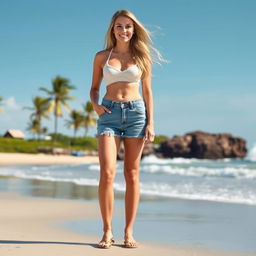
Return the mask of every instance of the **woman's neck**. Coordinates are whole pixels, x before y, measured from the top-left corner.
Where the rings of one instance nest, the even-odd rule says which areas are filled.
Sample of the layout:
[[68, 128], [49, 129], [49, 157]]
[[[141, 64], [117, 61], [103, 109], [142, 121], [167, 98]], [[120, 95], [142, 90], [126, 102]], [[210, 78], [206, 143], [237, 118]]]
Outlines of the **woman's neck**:
[[129, 44], [118, 44], [114, 47], [115, 49], [115, 51], [122, 54], [122, 53], [126, 53], [130, 51], [130, 47]]

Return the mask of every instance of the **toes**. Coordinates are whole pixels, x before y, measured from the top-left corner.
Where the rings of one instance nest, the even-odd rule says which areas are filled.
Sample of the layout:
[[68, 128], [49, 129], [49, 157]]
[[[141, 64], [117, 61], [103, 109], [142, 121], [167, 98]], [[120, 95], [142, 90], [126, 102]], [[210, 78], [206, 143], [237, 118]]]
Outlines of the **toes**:
[[98, 243], [98, 248], [102, 248], [106, 249], [110, 248], [113, 244], [114, 243], [114, 239], [113, 238], [110, 240], [103, 240]]
[[126, 248], [137, 248], [138, 247], [138, 243], [134, 240], [135, 241], [125, 241], [124, 244]]
[[102, 241], [98, 243], [98, 246], [102, 248], [103, 247], [105, 246], [105, 242], [103, 241]]

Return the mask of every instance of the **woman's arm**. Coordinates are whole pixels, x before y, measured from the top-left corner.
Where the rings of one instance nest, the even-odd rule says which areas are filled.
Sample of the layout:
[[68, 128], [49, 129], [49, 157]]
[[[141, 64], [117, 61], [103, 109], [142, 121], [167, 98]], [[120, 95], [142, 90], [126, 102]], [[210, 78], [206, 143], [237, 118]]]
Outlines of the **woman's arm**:
[[99, 98], [99, 93], [100, 85], [102, 80], [103, 74], [102, 68], [102, 64], [105, 58], [105, 56], [103, 52], [99, 52], [95, 55], [93, 67], [92, 83], [90, 91], [90, 98], [93, 105], [93, 107], [97, 114], [100, 115], [104, 113], [106, 111], [108, 112], [109, 110], [105, 107], [101, 105], [98, 104]]
[[154, 135], [155, 137], [154, 128], [153, 109], [154, 111], [153, 104], [153, 96], [151, 86], [151, 64], [148, 68], [148, 73], [144, 78], [142, 81], [142, 86], [143, 98], [146, 106], [147, 114], [147, 125], [145, 133], [145, 143], [147, 144], [154, 141]]

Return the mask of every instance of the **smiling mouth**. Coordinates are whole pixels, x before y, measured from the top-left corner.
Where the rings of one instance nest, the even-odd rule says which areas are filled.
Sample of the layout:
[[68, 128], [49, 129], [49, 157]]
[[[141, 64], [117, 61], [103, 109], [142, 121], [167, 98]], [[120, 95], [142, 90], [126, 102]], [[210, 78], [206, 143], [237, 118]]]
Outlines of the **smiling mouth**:
[[119, 37], [124, 38], [128, 38], [128, 35], [119, 35]]

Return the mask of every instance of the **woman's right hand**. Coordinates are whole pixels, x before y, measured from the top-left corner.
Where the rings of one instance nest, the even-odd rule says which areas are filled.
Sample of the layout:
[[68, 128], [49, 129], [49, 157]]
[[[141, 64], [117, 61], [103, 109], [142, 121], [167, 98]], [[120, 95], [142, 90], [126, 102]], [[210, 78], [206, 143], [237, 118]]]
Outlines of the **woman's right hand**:
[[94, 103], [93, 107], [95, 111], [99, 116], [105, 113], [106, 112], [111, 113], [111, 111], [103, 105], [95, 104]]

